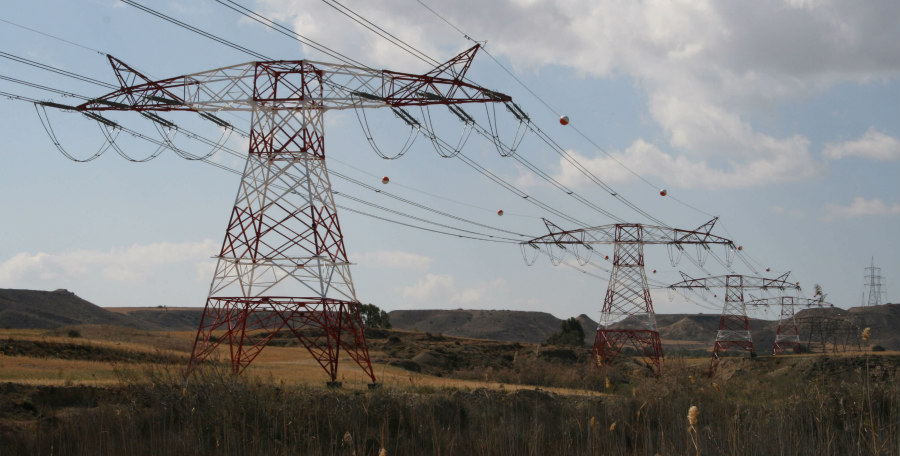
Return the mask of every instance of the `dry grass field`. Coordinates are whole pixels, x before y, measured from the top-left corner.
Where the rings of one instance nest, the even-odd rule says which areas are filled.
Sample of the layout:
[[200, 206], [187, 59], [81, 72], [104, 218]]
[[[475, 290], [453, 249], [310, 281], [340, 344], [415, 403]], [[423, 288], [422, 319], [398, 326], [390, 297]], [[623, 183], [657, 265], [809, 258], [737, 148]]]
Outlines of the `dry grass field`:
[[[182, 376], [194, 336], [194, 331], [144, 331], [119, 327], [88, 325], [47, 330], [0, 330], [0, 454], [306, 454], [371, 455], [470, 454], [510, 455], [569, 454], [890, 455], [900, 453], [900, 355], [893, 352], [724, 358], [718, 373], [711, 380], [703, 375], [709, 359], [669, 355], [661, 376], [653, 376], [638, 360], [623, 356], [614, 366], [588, 367], [588, 349], [563, 349], [527, 344], [456, 338], [406, 331], [379, 331], [369, 337], [370, 353], [381, 388], [368, 390], [368, 380], [349, 358], [340, 361], [341, 389], [325, 389], [326, 375], [305, 350], [289, 338], [276, 337], [239, 379], [230, 376], [222, 354], [188, 379]], [[696, 406], [693, 422], [687, 415], [691, 406]]]
[[[0, 330], [0, 346], [17, 341], [17, 346], [25, 342], [39, 343], [41, 347], [29, 347], [23, 352], [8, 356], [9, 348], [0, 351], [0, 382], [13, 382], [37, 385], [110, 385], [119, 381], [118, 377], [127, 374], [130, 379], [140, 380], [142, 371], [166, 369], [176, 372], [184, 370], [196, 332], [190, 331], [146, 331], [110, 326], [80, 325], [76, 327], [48, 330], [22, 329]], [[322, 386], [328, 379], [324, 371], [302, 346], [294, 344], [288, 346], [271, 345], [262, 351], [245, 373], [246, 378], [283, 385]], [[431, 375], [377, 362], [387, 356], [382, 352], [371, 350], [376, 375], [382, 387], [487, 388], [514, 390], [534, 386]], [[370, 381], [360, 368], [346, 355], [340, 361], [339, 379], [345, 389], [366, 390]], [[549, 387], [545, 389], [563, 394], [596, 395], [601, 393], [584, 389]], [[227, 363], [227, 352], [224, 347], [215, 352], [211, 360], [223, 366]], [[463, 343], [477, 346], [481, 344], [496, 345], [493, 341], [468, 340]], [[166, 357], [170, 362], [161, 364], [155, 357]], [[68, 336], [68, 331], [77, 331], [77, 337]], [[91, 348], [82, 353], [77, 347]], [[406, 333], [416, 337], [412, 332], [396, 331], [401, 334]], [[526, 344], [532, 351], [537, 347]]]

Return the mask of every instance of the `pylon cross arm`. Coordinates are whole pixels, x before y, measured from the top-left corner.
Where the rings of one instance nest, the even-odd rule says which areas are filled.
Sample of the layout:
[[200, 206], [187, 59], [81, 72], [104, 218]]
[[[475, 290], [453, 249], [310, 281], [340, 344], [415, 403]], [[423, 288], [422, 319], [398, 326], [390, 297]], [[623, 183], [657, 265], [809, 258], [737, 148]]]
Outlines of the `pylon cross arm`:
[[[315, 109], [340, 109], [352, 107], [373, 108], [392, 106], [452, 105], [465, 103], [510, 102], [512, 97], [465, 81], [465, 75], [478, 48], [477, 45], [424, 74], [414, 74], [345, 65], [299, 60], [284, 60], [249, 62], [161, 80], [153, 80], [116, 58], [108, 56], [121, 88], [75, 107], [81, 111], [190, 111], [249, 110], [263, 102], [270, 109], [296, 109], [305, 107]], [[280, 85], [281, 94], [271, 96], [268, 86]]]
[[[677, 245], [691, 244], [702, 245], [720, 245], [733, 246], [733, 241], [722, 237], [710, 234], [712, 226], [708, 223], [695, 230], [686, 230], [660, 226], [637, 224], [613, 224], [570, 230], [564, 230], [546, 220], [544, 221], [549, 233], [525, 242], [534, 244], [543, 243], [558, 243], [609, 244], [626, 241], [639, 242], [643, 244], [654, 244]], [[622, 238], [623, 231], [626, 235], [627, 239]]]
[[[733, 288], [737, 287], [743, 289], [799, 289], [798, 284], [785, 282], [786, 274], [776, 279], [770, 279], [762, 277], [758, 277], [742, 275], [732, 275], [714, 276], [697, 279], [692, 278], [682, 273], [684, 280], [670, 285], [669, 288]], [[734, 282], [733, 279], [739, 279], [739, 283]]]

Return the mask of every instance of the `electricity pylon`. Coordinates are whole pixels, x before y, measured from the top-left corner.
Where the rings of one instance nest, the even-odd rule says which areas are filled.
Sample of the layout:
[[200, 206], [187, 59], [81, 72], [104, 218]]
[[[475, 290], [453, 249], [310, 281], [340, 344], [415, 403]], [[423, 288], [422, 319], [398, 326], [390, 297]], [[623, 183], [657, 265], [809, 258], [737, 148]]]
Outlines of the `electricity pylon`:
[[592, 359], [597, 365], [613, 362], [626, 343], [630, 343], [657, 373], [664, 357], [646, 276], [643, 250], [645, 245], [666, 245], [677, 250], [679, 256], [685, 245], [696, 245], [701, 253], [714, 244], [725, 245], [729, 252], [734, 252], [733, 241], [710, 234], [718, 218], [714, 218], [694, 230], [687, 230], [640, 224], [615, 224], [572, 230], [564, 230], [544, 219], [549, 234], [522, 243], [524, 254], [529, 246], [535, 250], [544, 245], [553, 263], [560, 264], [561, 255], [553, 251], [553, 247], [573, 249], [580, 262], [588, 263], [594, 244], [614, 244], [613, 265], [592, 352]]
[[714, 288], [725, 288], [723, 310], [714, 346], [708, 373], [712, 377], [719, 363], [719, 353], [727, 350], [732, 347], [737, 347], [747, 350], [752, 357], [756, 355], [755, 349], [752, 339], [744, 298], [744, 291], [748, 289], [777, 290], [793, 289], [800, 290], [799, 285], [785, 281], [790, 271], [774, 279], [733, 274], [733, 275], [714, 276], [697, 279], [691, 278], [682, 272], [683, 281], [670, 285], [670, 288], [701, 288], [707, 290]]
[[479, 47], [475, 46], [422, 75], [303, 60], [257, 61], [154, 81], [117, 59], [108, 57], [122, 88], [75, 107], [102, 123], [105, 119], [95, 113], [105, 111], [139, 111], [160, 123], [151, 111], [192, 111], [221, 125], [225, 123], [215, 113], [231, 111], [249, 112], [252, 116], [248, 155], [191, 355], [189, 371], [203, 361], [222, 343], [229, 344], [232, 372], [239, 375], [280, 330], [290, 330], [329, 375], [331, 385], [337, 386], [339, 352], [343, 349], [375, 384], [376, 378], [371, 364], [359, 314], [359, 307], [325, 161], [324, 115], [328, 110], [390, 108], [403, 119], [412, 119], [402, 107], [512, 101], [509, 96], [465, 82], [464, 77]]
[[884, 294], [883, 282], [883, 278], [881, 275], [881, 268], [876, 267], [874, 266], [874, 256], [870, 267], [865, 268], [866, 273], [865, 278], [868, 282], [864, 285], [868, 288], [868, 300], [863, 304], [866, 306], [877, 306], [882, 304], [882, 298]]
[[773, 350], [774, 355], [783, 354], [785, 350], [789, 350], [795, 353], [801, 353], [802, 347], [800, 333], [795, 317], [797, 307], [802, 306], [809, 308], [815, 307], [817, 308], [833, 306], [822, 299], [801, 298], [796, 296], [780, 296], [774, 297], [759, 298], [747, 301], [746, 306], [765, 306], [776, 305], [780, 306], [780, 312]]

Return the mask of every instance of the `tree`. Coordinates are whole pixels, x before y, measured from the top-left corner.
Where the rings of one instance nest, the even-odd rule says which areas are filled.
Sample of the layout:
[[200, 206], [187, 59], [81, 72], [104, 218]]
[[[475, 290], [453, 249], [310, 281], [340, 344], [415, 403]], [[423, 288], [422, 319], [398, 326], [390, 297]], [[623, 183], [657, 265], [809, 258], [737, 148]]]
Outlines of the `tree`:
[[545, 345], [578, 346], [584, 346], [584, 332], [580, 322], [574, 317], [561, 322], [560, 331], [551, 334], [545, 342]]
[[359, 309], [364, 328], [376, 328], [389, 329], [392, 327], [387, 312], [382, 310], [374, 304], [360, 304]]

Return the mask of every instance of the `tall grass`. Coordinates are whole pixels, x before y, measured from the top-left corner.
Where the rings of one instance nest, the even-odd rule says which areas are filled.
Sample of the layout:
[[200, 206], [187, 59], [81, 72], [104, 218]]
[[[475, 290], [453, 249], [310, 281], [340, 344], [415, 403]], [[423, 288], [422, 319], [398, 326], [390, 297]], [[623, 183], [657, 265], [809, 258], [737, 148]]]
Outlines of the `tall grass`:
[[[284, 385], [270, 381], [235, 379], [223, 373], [208, 372], [184, 381], [177, 371], [158, 370], [124, 379], [121, 388], [78, 388], [79, 392], [45, 389], [29, 398], [36, 421], [32, 424], [0, 424], [0, 454], [59, 455], [105, 454], [124, 455], [177, 455], [190, 454], [243, 455], [257, 454], [390, 455], [588, 455], [718, 454], [737, 455], [827, 455], [888, 454], [899, 446], [897, 365], [873, 359], [868, 374], [860, 360], [823, 360], [801, 375], [768, 376], [734, 375], [728, 379], [704, 380], [675, 358], [661, 378], [628, 378], [612, 384], [613, 394], [601, 396], [561, 396], [536, 389], [513, 391], [479, 389], [391, 388], [358, 391]], [[699, 410], [686, 424], [685, 417], [693, 405]], [[616, 378], [613, 371], [600, 372], [600, 379]], [[66, 393], [64, 406], [53, 395]], [[878, 447], [872, 445], [872, 435], [878, 435]]]

